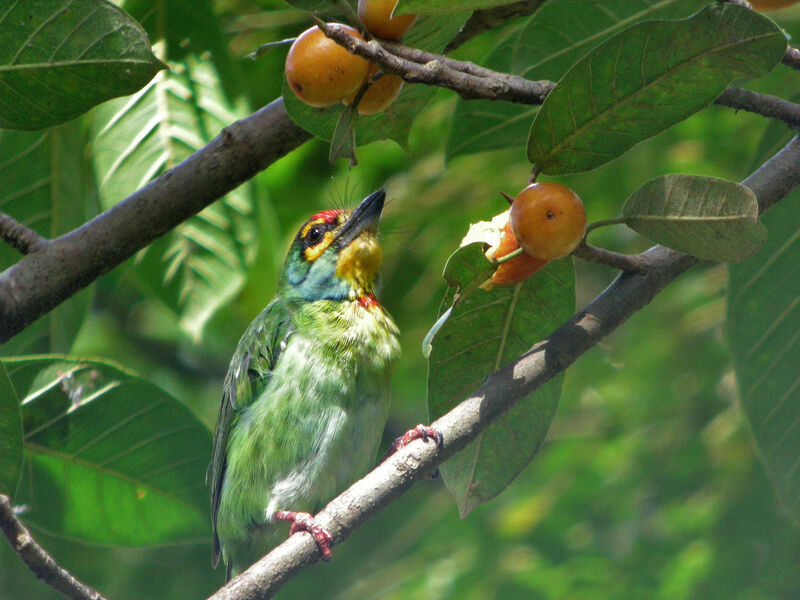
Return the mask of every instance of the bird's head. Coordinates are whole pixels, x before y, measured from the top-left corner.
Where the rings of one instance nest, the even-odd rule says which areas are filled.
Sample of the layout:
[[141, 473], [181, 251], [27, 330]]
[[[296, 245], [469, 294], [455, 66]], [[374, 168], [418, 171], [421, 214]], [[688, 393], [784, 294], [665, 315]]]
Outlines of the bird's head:
[[305, 222], [298, 232], [291, 246], [284, 266], [283, 279], [284, 291], [288, 296], [301, 298], [307, 301], [327, 299], [339, 300], [372, 297], [382, 257], [382, 252], [377, 236], [377, 226], [384, 204], [385, 190], [380, 189], [363, 200], [355, 210], [329, 210], [318, 213]]

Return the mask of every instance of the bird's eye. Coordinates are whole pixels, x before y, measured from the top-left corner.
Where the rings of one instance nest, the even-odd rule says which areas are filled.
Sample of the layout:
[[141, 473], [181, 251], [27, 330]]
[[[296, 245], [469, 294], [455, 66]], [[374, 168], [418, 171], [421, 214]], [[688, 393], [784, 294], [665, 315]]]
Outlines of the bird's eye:
[[325, 232], [324, 228], [318, 225], [314, 225], [306, 234], [305, 241], [308, 246], [313, 246], [320, 242], [323, 238]]

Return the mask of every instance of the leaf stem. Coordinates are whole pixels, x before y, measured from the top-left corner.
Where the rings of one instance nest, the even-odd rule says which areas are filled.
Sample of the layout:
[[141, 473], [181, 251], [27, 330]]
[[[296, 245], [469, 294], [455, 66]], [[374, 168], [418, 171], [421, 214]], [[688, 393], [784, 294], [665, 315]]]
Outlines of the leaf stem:
[[590, 232], [596, 229], [606, 226], [622, 224], [626, 224], [626, 219], [620, 216], [614, 218], [596, 221], [591, 223], [587, 226], [586, 231], [584, 235], [584, 240]]

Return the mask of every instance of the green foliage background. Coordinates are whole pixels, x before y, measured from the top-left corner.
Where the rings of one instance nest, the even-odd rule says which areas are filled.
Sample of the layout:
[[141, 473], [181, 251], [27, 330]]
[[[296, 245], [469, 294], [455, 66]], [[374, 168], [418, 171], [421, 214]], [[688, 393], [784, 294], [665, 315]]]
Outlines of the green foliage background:
[[[335, 550], [332, 563], [307, 570], [281, 593], [282, 598], [526, 598], [547, 599], [728, 598], [737, 600], [794, 598], [800, 594], [800, 535], [781, 508], [760, 461], [739, 403], [731, 355], [724, 343], [726, 267], [703, 263], [686, 274], [604, 342], [581, 358], [566, 374], [562, 399], [542, 451], [505, 492], [461, 521], [456, 504], [440, 481], [422, 482]], [[249, 203], [258, 231], [232, 234], [230, 245], [253, 244], [236, 264], [239, 289], [205, 321], [200, 339], [196, 320], [187, 328], [171, 297], [160, 297], [142, 276], [141, 257], [103, 277], [80, 301], [64, 308], [57, 323], [38, 328], [28, 347], [112, 360], [151, 381], [185, 403], [202, 422], [213, 428], [225, 369], [241, 332], [271, 297], [286, 244], [307, 215], [332, 206], [349, 206], [380, 185], [387, 185], [389, 199], [383, 229], [385, 256], [381, 299], [401, 327], [404, 356], [394, 379], [393, 407], [384, 442], [425, 419], [426, 363], [418, 348], [436, 316], [445, 287], [440, 270], [471, 222], [487, 219], [506, 208], [498, 190], [514, 194], [526, 184], [530, 168], [522, 141], [511, 149], [446, 158], [446, 149], [457, 146], [449, 132], [463, 130], [453, 93], [440, 90], [411, 130], [407, 154], [394, 142], [376, 142], [358, 149], [359, 166], [350, 172], [343, 161], [331, 168], [326, 143], [311, 141], [261, 174], [241, 194]], [[278, 0], [226, 0], [215, 2], [122, 2], [145, 27], [153, 42], [163, 42], [171, 67], [180, 62], [190, 69], [197, 57], [216, 72], [233, 111], [253, 110], [281, 94], [283, 50], [274, 50], [257, 62], [237, 60], [261, 43], [292, 36], [308, 25], [305, 17]], [[659, 175], [678, 172], [740, 180], [749, 174], [767, 124], [763, 118], [712, 106], [602, 168], [557, 180], [573, 187], [584, 200], [590, 221], [618, 216], [625, 199], [642, 184]], [[224, 573], [210, 569], [210, 542], [138, 549], [80, 544], [32, 526], [39, 539], [67, 568], [111, 598], [202, 598], [221, 585]], [[0, 544], [0, 598], [49, 598], [58, 596], [34, 578], [4, 544]], [[601, 291], [615, 274], [609, 269], [576, 261], [579, 308]], [[650, 244], [621, 226], [592, 234], [595, 243], [624, 252], [638, 252]], [[453, 56], [482, 62], [506, 33], [499, 30], [474, 39]], [[795, 88], [796, 74], [780, 69], [749, 87], [780, 94]], [[73, 141], [102, 122], [104, 106], [53, 134]], [[62, 208], [47, 219], [48, 235], [74, 227], [74, 216]], [[799, 9], [782, 12], [780, 23], [799, 39]], [[100, 202], [88, 191], [78, 215], [108, 203], [100, 186]], [[753, 310], [769, 310], [766, 295]]]

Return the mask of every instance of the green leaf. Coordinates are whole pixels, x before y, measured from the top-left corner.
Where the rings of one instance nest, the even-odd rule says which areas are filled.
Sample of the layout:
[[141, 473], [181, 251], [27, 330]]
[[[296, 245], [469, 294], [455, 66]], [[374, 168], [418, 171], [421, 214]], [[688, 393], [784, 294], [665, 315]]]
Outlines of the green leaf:
[[336, 7], [336, 0], [283, 0], [289, 5], [299, 10], [310, 12], [317, 12], [324, 11]]
[[[27, 132], [0, 130], [0, 210], [32, 228], [44, 237], [55, 238], [80, 226], [96, 213], [97, 196], [91, 167], [85, 152], [87, 138], [83, 125], [73, 122], [40, 132]], [[7, 356], [22, 354], [69, 351], [76, 334], [87, 313], [93, 293], [90, 287], [65, 301], [0, 347], [0, 355]], [[0, 243], [0, 272], [17, 262], [22, 257], [9, 246]]]
[[349, 160], [351, 168], [357, 164], [356, 150], [355, 128], [358, 116], [356, 105], [352, 104], [345, 107], [339, 119], [331, 141], [329, 160], [332, 165], [338, 159], [343, 158]]
[[399, 0], [393, 14], [397, 15], [413, 13], [424, 14], [447, 14], [462, 11], [471, 11], [484, 9], [513, 3], [516, 0]]
[[[428, 407], [431, 419], [438, 418], [480, 387], [488, 375], [525, 352], [534, 344], [544, 338], [573, 314], [575, 299], [574, 271], [570, 260], [559, 260], [551, 263], [526, 282], [509, 287], [498, 287], [488, 292], [478, 289], [460, 299], [447, 320], [433, 338], [428, 377]], [[521, 472], [538, 450], [545, 437], [560, 397], [563, 376], [557, 376], [518, 403], [507, 413], [501, 416], [468, 447], [440, 466], [444, 482], [456, 498], [462, 517], [479, 505], [500, 493]], [[483, 271], [487, 264], [480, 243], [463, 247], [451, 256], [445, 269], [445, 279], [464, 287]], [[452, 287], [444, 299], [443, 309], [449, 305], [454, 291]]]
[[640, 187], [627, 201], [623, 209], [626, 224], [642, 235], [661, 244], [703, 259], [727, 262], [740, 262], [752, 256], [764, 243], [766, 231], [758, 220], [758, 202], [752, 190], [736, 183], [716, 178], [674, 174], [656, 178]]
[[[212, 66], [189, 55], [183, 62], [172, 62], [173, 72], [159, 74], [146, 88], [130, 99], [113, 101], [99, 108], [94, 121], [95, 143], [95, 162], [103, 207], [108, 208], [180, 162], [212, 140], [222, 128], [247, 114], [245, 106], [228, 102], [219, 88], [219, 81]], [[254, 188], [252, 182], [241, 186], [182, 224], [138, 254], [131, 268], [135, 280], [151, 296], [157, 299], [178, 319], [183, 330], [195, 339], [199, 338], [207, 320], [239, 291], [244, 283], [246, 269], [257, 253], [258, 240], [254, 215]]]
[[528, 157], [540, 172], [555, 174], [571, 173], [593, 169], [619, 156], [639, 142], [690, 116], [710, 104], [733, 79], [765, 75], [780, 61], [786, 49], [786, 38], [774, 22], [750, 10], [731, 4], [719, 5], [715, 4], [684, 21], [655, 21], [635, 25], [602, 44], [570, 69], [542, 105], [532, 125], [528, 143]]
[[4, 90], [0, 104], [0, 128], [34, 130], [56, 125], [79, 115], [94, 106], [111, 98], [133, 93], [149, 81], [164, 65], [152, 54], [145, 32], [138, 23], [120, 9], [103, 0], [52, 0], [45, 2], [34, 0], [3, 0], [0, 4], [0, 28], [5, 34], [0, 48], [0, 85]]
[[733, 353], [735, 370], [739, 385], [741, 407], [748, 421], [766, 470], [786, 509], [796, 522], [800, 523], [800, 401], [800, 380], [797, 373], [800, 360], [800, 226], [800, 213], [797, 209], [800, 193], [795, 193], [763, 215], [762, 219], [769, 232], [765, 246], [751, 259], [741, 265], [729, 265], [728, 308], [726, 330], [728, 343]]
[[[383, 112], [373, 115], [359, 115], [358, 122], [355, 132], [357, 145], [362, 145], [382, 139], [392, 139], [407, 150], [409, 132], [413, 122], [436, 93], [437, 89], [431, 86], [405, 84], [398, 98]], [[315, 136], [326, 141], [331, 141], [338, 121], [345, 108], [341, 103], [325, 108], [313, 108], [301, 102], [284, 81], [282, 94], [287, 112], [298, 125]], [[455, 36], [468, 17], [470, 13], [460, 13], [453, 15], [420, 17], [404, 39], [405, 44], [435, 53], [441, 52], [449, 40]]]
[[[489, 68], [522, 76], [532, 80], [559, 80], [572, 65], [592, 48], [617, 33], [637, 22], [653, 19], [675, 19], [685, 17], [707, 5], [707, 0], [599, 0], [591, 2], [584, 0], [549, 0], [534, 15], [497, 45], [484, 63]], [[447, 148], [448, 158], [463, 154], [505, 148], [515, 148], [525, 146], [531, 123], [539, 107], [481, 100], [458, 101], [453, 121], [453, 125]]]
[[211, 446], [211, 434], [183, 404], [152, 384], [106, 362], [54, 356], [40, 356], [5, 360], [11, 379], [21, 398], [26, 459], [17, 502], [30, 506], [25, 519], [51, 533], [93, 543], [124, 545], [149, 545], [204, 541], [208, 537], [208, 500], [204, 482]]
[[14, 387], [9, 378], [2, 361], [0, 361], [0, 494], [8, 495], [14, 501], [22, 467], [23, 447], [23, 437], [22, 422], [19, 407], [19, 401]]

